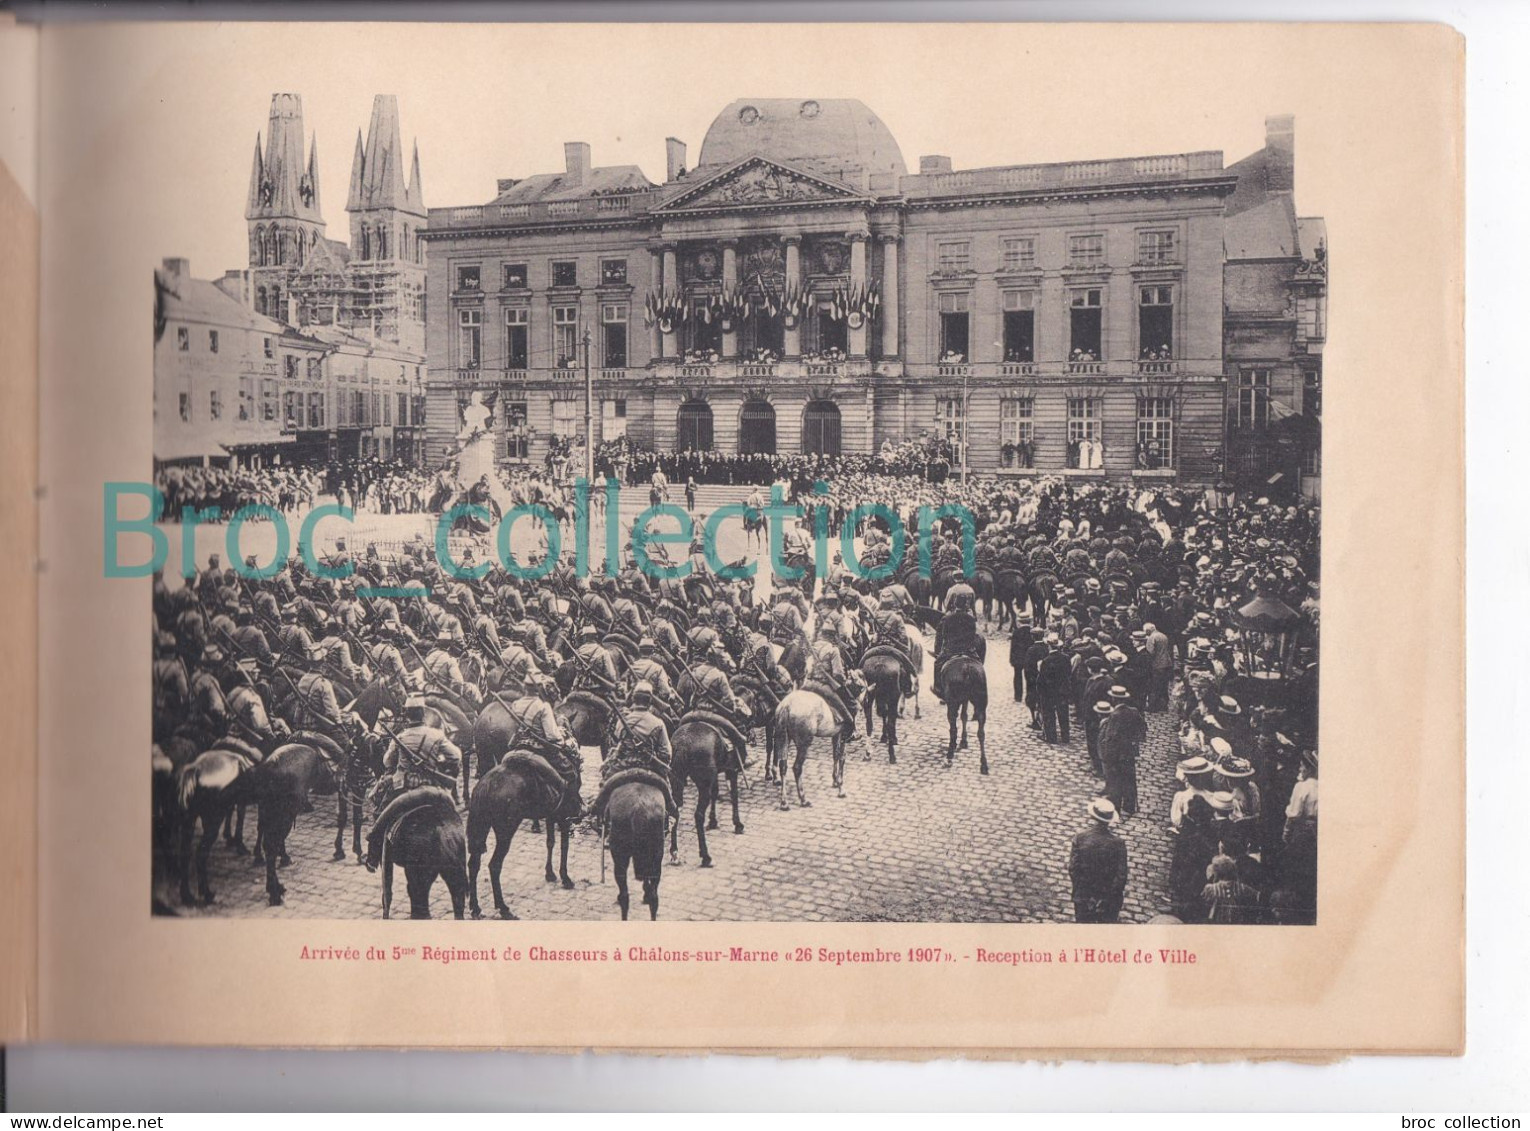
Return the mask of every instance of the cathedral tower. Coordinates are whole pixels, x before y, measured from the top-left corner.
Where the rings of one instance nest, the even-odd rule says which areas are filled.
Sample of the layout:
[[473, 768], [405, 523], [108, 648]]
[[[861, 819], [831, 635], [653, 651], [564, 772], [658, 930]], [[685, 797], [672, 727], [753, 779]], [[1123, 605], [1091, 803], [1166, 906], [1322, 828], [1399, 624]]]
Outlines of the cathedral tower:
[[425, 244], [420, 235], [428, 216], [422, 197], [418, 146], [414, 146], [406, 180], [396, 96], [376, 95], [365, 140], [358, 131], [346, 208], [350, 223], [350, 264], [356, 288], [356, 325], [411, 350], [424, 353]]
[[286, 320], [290, 298], [290, 281], [324, 233], [315, 137], [308, 147], [308, 157], [304, 160], [305, 136], [301, 95], [280, 92], [272, 96], [264, 152], [257, 134], [245, 214], [249, 237], [249, 263], [256, 308], [265, 315]]

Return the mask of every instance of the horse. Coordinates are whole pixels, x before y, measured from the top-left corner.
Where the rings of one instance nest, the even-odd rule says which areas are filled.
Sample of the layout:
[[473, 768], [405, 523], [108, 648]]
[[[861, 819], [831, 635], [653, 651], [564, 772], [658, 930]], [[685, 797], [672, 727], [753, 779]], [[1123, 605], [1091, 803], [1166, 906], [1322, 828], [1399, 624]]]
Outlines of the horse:
[[764, 549], [767, 532], [768, 521], [762, 509], [746, 507], [743, 518], [743, 525], [746, 537], [746, 544], [751, 548]]
[[1017, 603], [1023, 604], [1027, 598], [1027, 585], [1025, 577], [1019, 570], [1002, 568], [994, 575], [994, 599], [998, 613], [998, 628], [1002, 631], [1007, 625], [1014, 626], [1018, 613]]
[[[516, 919], [504, 901], [501, 883], [501, 869], [516, 831], [524, 820], [546, 819], [546, 881], [571, 890], [575, 885], [566, 870], [571, 823], [579, 815], [579, 798], [569, 797], [562, 778], [546, 760], [522, 748], [509, 752], [477, 782], [470, 797], [467, 826], [469, 906], [473, 919], [483, 918], [477, 891], [478, 872], [491, 830], [495, 837], [495, 847], [489, 863], [495, 907], [500, 919]], [[555, 873], [551, 864], [555, 837], [561, 831], [560, 869]]]
[[600, 749], [602, 762], [606, 759], [612, 742], [611, 721], [613, 707], [604, 700], [589, 692], [576, 690], [569, 693], [554, 709], [555, 715], [582, 747], [592, 746]]
[[662, 870], [665, 833], [668, 813], [662, 790], [654, 785], [639, 780], [622, 783], [612, 790], [606, 804], [604, 818], [617, 886], [617, 899], [623, 921], [628, 919], [630, 902], [627, 877], [629, 861], [643, 888], [643, 903], [649, 906], [651, 920], [657, 920], [659, 910], [659, 888]]
[[[236, 739], [223, 739], [211, 749], [198, 755], [179, 769], [176, 780], [176, 799], [178, 808], [180, 900], [185, 905], [196, 903], [211, 904], [216, 897], [208, 882], [208, 857], [219, 830], [233, 807], [250, 798], [250, 774], [261, 763], [261, 752], [255, 748]], [[202, 827], [202, 835], [195, 852], [199, 896], [193, 900], [190, 884], [193, 836], [199, 820]]]
[[943, 681], [949, 727], [948, 766], [953, 764], [955, 751], [958, 747], [957, 720], [960, 714], [961, 726], [960, 748], [968, 748], [967, 729], [969, 706], [975, 719], [980, 750], [980, 772], [986, 776], [989, 772], [989, 765], [986, 755], [985, 726], [988, 695], [985, 669], [982, 661], [970, 656], [954, 656], [946, 662]]
[[328, 736], [301, 731], [295, 733], [262, 762], [254, 778], [254, 795], [260, 804], [254, 863], [265, 863], [268, 901], [271, 906], [282, 906], [285, 889], [277, 877], [278, 860], [285, 864], [290, 862], [286, 850], [286, 841], [299, 813], [309, 807], [308, 796], [310, 792], [327, 795], [339, 792], [345, 777], [349, 753]]
[[805, 637], [800, 633], [784, 644], [773, 642], [772, 649], [776, 663], [790, 675], [794, 683], [800, 686], [805, 678], [808, 666], [810, 651]]
[[396, 863], [404, 868], [411, 907], [410, 919], [430, 919], [429, 895], [436, 878], [442, 878], [450, 893], [455, 919], [463, 920], [465, 899], [469, 889], [466, 861], [466, 845], [461, 818], [451, 795], [436, 787], [419, 787], [394, 798], [378, 816], [369, 839], [369, 851], [366, 862], [370, 871], [382, 866], [382, 917], [387, 920], [391, 916], [393, 868]]
[[[731, 742], [706, 720], [687, 717], [680, 720], [671, 737], [672, 757], [669, 776], [670, 786], [677, 808], [683, 807], [686, 780], [693, 782], [698, 790], [694, 818], [701, 868], [711, 868], [712, 862], [705, 835], [706, 816], [709, 806], [713, 808], [711, 827], [716, 828], [715, 809], [719, 772], [726, 774], [730, 785], [735, 835], [745, 831], [738, 810], [738, 768]], [[670, 834], [671, 863], [678, 864], [678, 821]]]
[[871, 735], [873, 708], [882, 723], [881, 741], [887, 746], [889, 764], [896, 764], [897, 726], [905, 681], [912, 675], [912, 684], [917, 687], [920, 671], [908, 658], [903, 656], [892, 646], [883, 645], [871, 647], [861, 659], [860, 671], [867, 684], [867, 693], [864, 698], [867, 734]]
[[983, 609], [985, 624], [991, 624], [993, 619], [996, 582], [993, 570], [988, 565], [979, 565], [974, 572], [970, 583], [974, 591], [976, 604]]
[[[845, 798], [843, 786], [845, 762], [846, 726], [837, 721], [828, 703], [815, 692], [799, 688], [788, 693], [777, 707], [774, 722], [774, 742], [770, 755], [780, 782], [780, 810], [788, 810], [786, 760], [788, 744], [796, 747], [793, 776], [800, 807], [810, 807], [802, 787], [802, 772], [813, 738], [832, 738], [832, 779], [839, 798]], [[851, 687], [863, 689], [863, 682], [858, 672], [851, 672]], [[855, 690], [850, 697], [852, 705], [861, 691]], [[854, 726], [853, 717], [849, 725]]]

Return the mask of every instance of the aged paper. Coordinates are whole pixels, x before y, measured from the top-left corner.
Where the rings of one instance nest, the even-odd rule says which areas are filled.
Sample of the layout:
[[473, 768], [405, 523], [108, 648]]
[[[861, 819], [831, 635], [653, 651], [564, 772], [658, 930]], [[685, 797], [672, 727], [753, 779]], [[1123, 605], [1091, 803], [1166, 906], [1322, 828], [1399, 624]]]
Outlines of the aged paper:
[[[849, 1051], [905, 1056], [1324, 1056], [1342, 1052], [1459, 1052], [1462, 1045], [1462, 101], [1460, 40], [1446, 28], [1421, 26], [50, 27], [44, 41], [40, 862], [38, 1034], [47, 1039], [252, 1044]], [[571, 118], [575, 100], [611, 145], [634, 130], [650, 139], [642, 161], [655, 176], [658, 142], [671, 127], [654, 109], [624, 119], [616, 104], [655, 101], [697, 128], [724, 106], [745, 123], [772, 99], [800, 99], [799, 114], [833, 113], [837, 96], [878, 106], [894, 85], [919, 92], [899, 99], [894, 128], [912, 171], [916, 154], [941, 154], [953, 120], [984, 144], [929, 176], [1017, 163], [1085, 165], [1120, 157], [1225, 148], [1228, 164], [1258, 145], [1257, 123], [1293, 114], [1298, 124], [1297, 209], [1326, 219], [1327, 313], [1322, 733], [1328, 782], [1315, 926], [1210, 927], [1142, 923], [1111, 928], [947, 911], [878, 922], [762, 902], [757, 914], [617, 919], [609, 887], [599, 891], [609, 919], [384, 922], [335, 901], [332, 916], [301, 910], [299, 885], [324, 867], [356, 868], [296, 854], [283, 879], [292, 898], [248, 916], [152, 915], [151, 814], [142, 773], [152, 722], [148, 580], [107, 579], [101, 570], [103, 484], [142, 480], [157, 452], [155, 411], [162, 421], [179, 407], [154, 391], [150, 271], [179, 253], [165, 235], [206, 227], [208, 245], [247, 251], [238, 210], [256, 211], [283, 190], [251, 175], [248, 199], [199, 199], [223, 184], [203, 162], [204, 139], [261, 126], [271, 93], [298, 91], [309, 109], [341, 101], [363, 118], [374, 93], [397, 93], [409, 134], [437, 169], [451, 162], [461, 117], [522, 121]], [[1236, 106], [1255, 129], [1246, 146], [1176, 126]], [[474, 96], [502, 68], [526, 67], [527, 78], [507, 105], [484, 105]], [[1069, 471], [1108, 467], [1123, 444], [1107, 418], [1103, 457], [1071, 439]], [[494, 185], [436, 189], [425, 174], [431, 207], [481, 207]], [[493, 164], [515, 179], [557, 162], [507, 142]], [[907, 838], [948, 838], [959, 855], [961, 828], [937, 816], [908, 823]], [[808, 178], [769, 173], [733, 192], [806, 193]], [[813, 804], [844, 806], [853, 831], [857, 761], [842, 802], [820, 784]], [[815, 848], [785, 837], [781, 856], [810, 870]], [[960, 380], [968, 351], [945, 341], [941, 361]], [[323, 181], [333, 234], [344, 182]], [[807, 811], [768, 812], [739, 841]], [[261, 95], [253, 104], [225, 76], [257, 76]], [[1093, 352], [1078, 345], [1064, 363], [1089, 378]], [[990, 738], [995, 777], [1021, 765]], [[729, 867], [726, 829], [712, 834], [719, 874]], [[816, 342], [814, 364], [834, 368], [836, 345]], [[828, 851], [865, 856], [875, 875], [875, 842]], [[540, 837], [521, 832], [512, 856], [539, 851]], [[565, 153], [570, 177], [590, 164], [576, 145]], [[1132, 365], [1167, 365], [1148, 341]], [[597, 862], [581, 854], [572, 870], [590, 884]], [[484, 286], [476, 275], [451, 279], [451, 291]], [[949, 773], [976, 775], [966, 750]], [[827, 251], [816, 261], [829, 276], [841, 266]], [[214, 278], [224, 265], [197, 264], [196, 276]], [[425, 353], [433, 370], [430, 294]]]

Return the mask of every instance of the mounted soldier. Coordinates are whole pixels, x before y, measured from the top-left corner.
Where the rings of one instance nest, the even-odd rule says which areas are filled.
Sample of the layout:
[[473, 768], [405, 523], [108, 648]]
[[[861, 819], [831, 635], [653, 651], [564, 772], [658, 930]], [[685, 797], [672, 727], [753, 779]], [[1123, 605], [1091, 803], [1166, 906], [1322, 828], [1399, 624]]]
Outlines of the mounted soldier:
[[615, 662], [610, 653], [600, 642], [598, 629], [592, 624], [587, 624], [580, 630], [580, 643], [574, 654], [575, 673], [574, 688], [590, 692], [602, 699], [610, 698], [618, 691], [619, 675]]
[[832, 618], [820, 627], [818, 639], [812, 643], [810, 651], [811, 658], [803, 688], [819, 695], [829, 706], [841, 728], [849, 735], [853, 732], [855, 720], [852, 706], [845, 698], [849, 693], [843, 654], [838, 641], [839, 629]]
[[947, 661], [956, 656], [970, 656], [982, 661], [986, 656], [986, 641], [979, 631], [976, 620], [970, 611], [964, 608], [947, 612], [937, 628], [935, 645], [936, 657], [934, 680], [934, 694], [944, 700], [944, 687], [943, 672]]
[[656, 656], [657, 646], [653, 637], [644, 635], [639, 641], [639, 657], [632, 663], [630, 671], [636, 681], [649, 684], [651, 697], [665, 710], [672, 712], [677, 704], [677, 694], [671, 682], [668, 671]]
[[691, 661], [687, 671], [682, 675], [679, 690], [688, 710], [716, 716], [725, 724], [724, 732], [731, 742], [740, 767], [747, 767], [749, 763], [746, 747], [740, 725], [747, 725], [747, 718], [734, 692], [728, 675], [718, 663], [720, 644], [714, 640], [711, 646], [693, 639], [691, 643]]
[[428, 725], [426, 721], [427, 704], [424, 695], [413, 695], [404, 703], [405, 727], [395, 735], [389, 735], [382, 761], [384, 773], [372, 795], [379, 812], [394, 797], [419, 786], [435, 786], [453, 790], [461, 764], [462, 752], [440, 728]]
[[476, 707], [480, 698], [477, 688], [466, 680], [460, 666], [459, 656], [462, 648], [461, 640], [445, 632], [437, 636], [435, 648], [425, 657], [425, 667], [432, 682], [445, 689], [450, 695], [464, 699]]
[[582, 783], [582, 756], [578, 743], [555, 713], [552, 700], [556, 695], [556, 685], [536, 672], [523, 672], [515, 667], [507, 670], [505, 688], [499, 699], [517, 725], [511, 751], [519, 748], [542, 758], [562, 777], [565, 792], [558, 809], [571, 800], [577, 812]]

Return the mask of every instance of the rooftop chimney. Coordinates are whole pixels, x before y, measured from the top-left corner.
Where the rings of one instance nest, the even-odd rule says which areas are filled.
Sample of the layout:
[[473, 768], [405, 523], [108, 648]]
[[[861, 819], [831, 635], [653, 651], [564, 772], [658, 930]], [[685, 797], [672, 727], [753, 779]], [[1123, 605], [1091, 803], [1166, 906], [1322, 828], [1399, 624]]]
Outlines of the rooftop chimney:
[[1265, 119], [1267, 160], [1266, 187], [1268, 192], [1292, 192], [1294, 188], [1294, 117], [1290, 115], [1269, 116]]
[[511, 190], [519, 183], [519, 179], [513, 178], [502, 178], [497, 180], [497, 195], [503, 195]]
[[669, 136], [666, 140], [666, 182], [674, 182], [686, 173], [686, 144], [681, 140]]
[[190, 276], [189, 260], [185, 258], [165, 258], [162, 262], [162, 269], [167, 274], [179, 278], [186, 278]]
[[952, 162], [950, 156], [938, 155], [921, 155], [919, 165], [919, 172], [926, 175], [931, 174], [948, 173], [952, 171]]
[[572, 185], [583, 185], [587, 181], [591, 163], [591, 153], [589, 144], [581, 142], [565, 142], [566, 178]]

